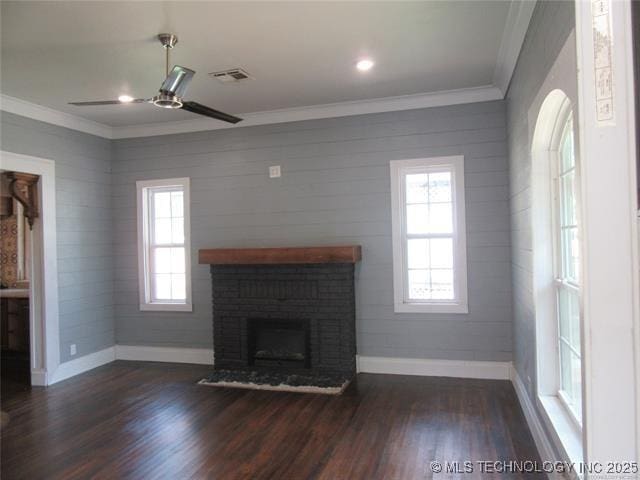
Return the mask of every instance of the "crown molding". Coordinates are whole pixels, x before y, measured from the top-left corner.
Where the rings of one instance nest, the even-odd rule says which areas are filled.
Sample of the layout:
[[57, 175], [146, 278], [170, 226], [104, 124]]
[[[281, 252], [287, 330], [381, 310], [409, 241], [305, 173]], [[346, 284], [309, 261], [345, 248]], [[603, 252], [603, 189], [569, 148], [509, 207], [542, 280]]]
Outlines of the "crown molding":
[[493, 84], [500, 90], [505, 97], [522, 47], [537, 0], [512, 0], [510, 4], [506, 22], [502, 37], [493, 79]]
[[493, 86], [484, 86], [471, 88], [420, 94], [327, 104], [242, 114], [243, 120], [240, 124], [233, 125], [210, 119], [202, 118], [184, 121], [165, 123], [145, 124], [122, 127], [113, 127], [113, 139], [130, 138], [174, 134], [199, 131], [235, 128], [290, 122], [387, 112], [496, 100], [504, 98], [501, 91]]
[[110, 139], [117, 139], [165, 135], [192, 132], [245, 127], [289, 122], [408, 110], [498, 100], [503, 98], [502, 92], [494, 86], [478, 87], [419, 94], [302, 107], [242, 114], [244, 120], [240, 124], [234, 125], [206, 118], [197, 118], [193, 120], [113, 127], [5, 95], [0, 95], [0, 110]]
[[77, 116], [69, 114], [17, 98], [2, 94], [0, 94], [0, 110], [29, 118], [56, 125], [98, 136], [111, 139], [112, 137], [112, 127]]

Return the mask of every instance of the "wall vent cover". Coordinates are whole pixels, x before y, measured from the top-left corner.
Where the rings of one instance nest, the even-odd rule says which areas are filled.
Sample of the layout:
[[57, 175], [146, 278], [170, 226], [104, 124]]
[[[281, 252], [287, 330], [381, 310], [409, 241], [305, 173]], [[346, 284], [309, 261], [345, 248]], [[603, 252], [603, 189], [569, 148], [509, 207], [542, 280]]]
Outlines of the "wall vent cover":
[[254, 78], [249, 74], [249, 73], [240, 68], [233, 68], [225, 71], [213, 72], [209, 73], [209, 76], [223, 83], [234, 83]]

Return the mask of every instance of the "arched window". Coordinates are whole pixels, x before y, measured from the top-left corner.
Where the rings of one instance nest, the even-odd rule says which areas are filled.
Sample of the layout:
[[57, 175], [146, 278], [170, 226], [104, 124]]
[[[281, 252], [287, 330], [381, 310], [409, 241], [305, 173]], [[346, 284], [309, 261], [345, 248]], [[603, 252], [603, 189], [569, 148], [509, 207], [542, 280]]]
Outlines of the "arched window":
[[555, 155], [551, 155], [552, 163], [551, 175], [552, 175], [553, 217], [554, 282], [556, 301], [556, 314], [558, 325], [559, 396], [580, 423], [582, 414], [581, 365], [582, 361], [581, 344], [580, 285], [580, 256], [578, 198], [578, 175], [573, 128], [573, 115], [570, 109], [558, 125], [560, 133]]
[[532, 178], [533, 200], [532, 218], [534, 301], [536, 321], [537, 381], [539, 395], [544, 399], [553, 399], [580, 428], [582, 421], [582, 343], [580, 225], [579, 159], [576, 150], [574, 118], [570, 100], [561, 90], [553, 90], [542, 104], [536, 124], [532, 146]]

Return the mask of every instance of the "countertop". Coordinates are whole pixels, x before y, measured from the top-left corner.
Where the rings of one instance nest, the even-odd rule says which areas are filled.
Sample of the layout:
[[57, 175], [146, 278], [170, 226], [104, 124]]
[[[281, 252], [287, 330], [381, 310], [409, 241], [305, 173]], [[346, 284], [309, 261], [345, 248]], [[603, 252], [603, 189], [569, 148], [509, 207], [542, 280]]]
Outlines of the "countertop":
[[29, 298], [29, 289], [0, 289], [0, 298]]

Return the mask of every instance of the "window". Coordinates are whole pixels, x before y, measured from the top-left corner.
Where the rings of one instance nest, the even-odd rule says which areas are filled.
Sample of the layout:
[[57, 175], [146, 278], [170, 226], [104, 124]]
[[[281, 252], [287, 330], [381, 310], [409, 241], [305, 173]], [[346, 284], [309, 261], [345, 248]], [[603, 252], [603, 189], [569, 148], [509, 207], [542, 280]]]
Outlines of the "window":
[[556, 306], [559, 374], [558, 395], [577, 421], [581, 424], [582, 412], [581, 363], [580, 263], [580, 252], [578, 218], [578, 192], [577, 173], [573, 129], [573, 118], [570, 112], [560, 125], [556, 156], [552, 159], [553, 227], [553, 266]]
[[396, 312], [420, 312], [467, 313], [467, 284], [464, 179], [464, 158], [460, 156], [391, 161], [391, 166], [394, 290], [394, 306]]
[[555, 89], [548, 93], [540, 107], [533, 134], [531, 149], [532, 226], [533, 266], [533, 294], [536, 336], [536, 384], [542, 417], [550, 431], [554, 432], [558, 448], [564, 448], [573, 462], [582, 459], [582, 400], [583, 396], [582, 373], [581, 247], [580, 242], [580, 161], [575, 149], [575, 131], [571, 100], [561, 89]]
[[190, 246], [190, 212], [189, 179], [185, 178], [137, 181], [139, 274], [140, 310], [158, 310], [191, 311]]

